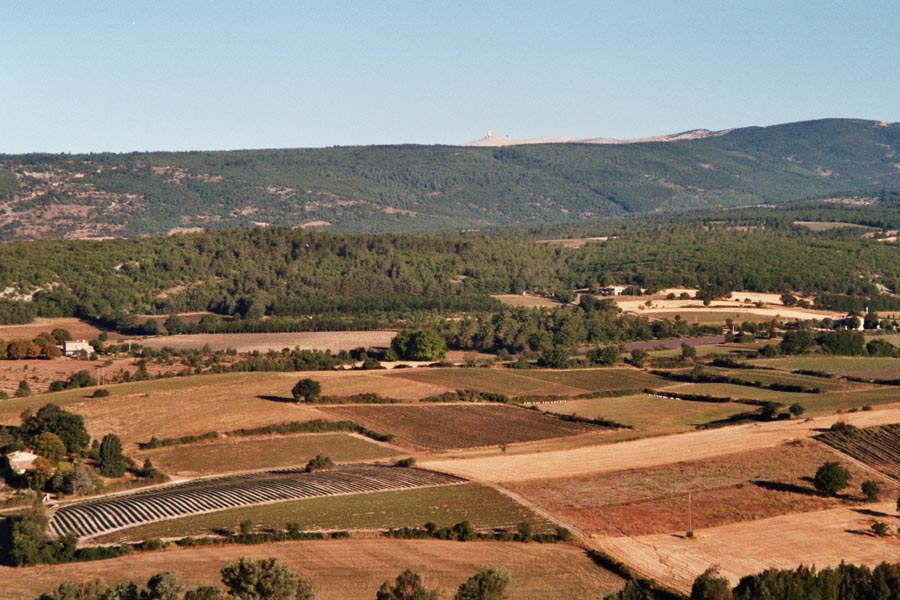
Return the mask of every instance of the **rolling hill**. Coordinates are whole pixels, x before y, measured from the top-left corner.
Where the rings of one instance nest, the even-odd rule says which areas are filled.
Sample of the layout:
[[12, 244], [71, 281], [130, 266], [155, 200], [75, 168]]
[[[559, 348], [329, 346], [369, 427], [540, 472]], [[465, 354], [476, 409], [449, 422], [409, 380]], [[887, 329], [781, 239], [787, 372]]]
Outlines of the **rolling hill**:
[[749, 127], [698, 139], [622, 144], [564, 143], [495, 147], [430, 146], [381, 146], [304, 149], [68, 155], [0, 155], [0, 239], [85, 238], [166, 233], [188, 229], [264, 225], [322, 227], [345, 232], [434, 231], [484, 228], [498, 225], [575, 222], [590, 218], [762, 204], [782, 204], [806, 198], [871, 194], [878, 189], [900, 187], [900, 124], [860, 120], [830, 119], [764, 127]]

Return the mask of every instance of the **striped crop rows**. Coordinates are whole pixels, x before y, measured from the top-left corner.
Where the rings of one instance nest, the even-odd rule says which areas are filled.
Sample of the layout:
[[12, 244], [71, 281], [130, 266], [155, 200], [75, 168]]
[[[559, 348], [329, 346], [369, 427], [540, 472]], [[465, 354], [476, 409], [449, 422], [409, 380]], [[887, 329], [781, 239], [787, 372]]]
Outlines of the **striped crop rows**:
[[852, 429], [844, 431], [829, 430], [817, 437], [826, 443], [894, 478], [900, 478], [900, 424], [894, 424], [860, 429]]
[[151, 522], [251, 505], [315, 497], [332, 496], [455, 484], [464, 481], [456, 477], [420, 469], [359, 465], [352, 465], [330, 470], [308, 473], [301, 471], [278, 471], [239, 476], [230, 476], [164, 487], [145, 492], [140, 492], [62, 506], [53, 513], [50, 523], [50, 532], [55, 535], [73, 533], [80, 538], [89, 538], [113, 531]]

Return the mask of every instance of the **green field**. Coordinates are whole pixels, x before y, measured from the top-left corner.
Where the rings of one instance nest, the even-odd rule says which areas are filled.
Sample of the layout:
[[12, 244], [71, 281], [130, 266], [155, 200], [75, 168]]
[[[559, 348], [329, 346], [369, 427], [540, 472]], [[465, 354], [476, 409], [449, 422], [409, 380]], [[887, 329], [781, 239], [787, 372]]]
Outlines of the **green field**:
[[[737, 369], [705, 368], [706, 372], [751, 382], [757, 381], [767, 385], [777, 383], [791, 385], [800, 385], [806, 388], [818, 388], [823, 391], [840, 390], [840, 381], [807, 375], [802, 375], [784, 371], [774, 371], [759, 369]], [[847, 384], [852, 386], [857, 384]]]
[[349, 434], [330, 433], [326, 434], [304, 434], [279, 437], [222, 439], [194, 444], [169, 447], [139, 452], [139, 461], [149, 457], [156, 468], [170, 475], [191, 476], [249, 470], [304, 466], [308, 460], [321, 453], [338, 462], [349, 462], [388, 457], [398, 453], [394, 450]]
[[601, 417], [634, 427], [634, 430], [625, 430], [614, 436], [604, 436], [603, 441], [614, 442], [622, 439], [682, 432], [692, 430], [698, 425], [725, 418], [738, 413], [745, 412], [750, 408], [745, 405], [733, 403], [711, 403], [658, 398], [644, 393], [622, 397], [575, 400], [559, 403], [539, 405], [543, 410], [560, 414], [576, 414], [583, 417], [594, 418]]
[[900, 379], [900, 359], [884, 357], [844, 357], [822, 356], [795, 356], [786, 358], [759, 359], [748, 361], [753, 365], [785, 370], [807, 370], [872, 379]]
[[660, 385], [664, 380], [641, 370], [629, 368], [601, 368], [596, 369], [554, 370], [539, 370], [527, 371], [527, 376], [540, 380], [579, 388], [587, 392], [607, 392], [619, 390], [639, 390]]
[[747, 399], [778, 402], [785, 404], [790, 404], [794, 402], [810, 401], [816, 398], [819, 394], [791, 393], [734, 384], [716, 383], [670, 383], [660, 390], [689, 394], [699, 394], [718, 397], [726, 397], [734, 399]]
[[219, 530], [236, 531], [240, 522], [250, 519], [257, 531], [269, 528], [282, 529], [288, 523], [295, 523], [303, 530], [325, 530], [382, 529], [421, 525], [430, 521], [442, 528], [467, 519], [478, 529], [490, 529], [496, 527], [512, 527], [522, 522], [530, 522], [537, 531], [551, 531], [550, 524], [529, 510], [491, 488], [474, 484], [462, 484], [400, 491], [380, 492], [321, 498], [313, 498], [223, 511], [148, 524], [107, 535], [97, 541], [139, 540], [157, 537], [176, 537], [211, 534]]

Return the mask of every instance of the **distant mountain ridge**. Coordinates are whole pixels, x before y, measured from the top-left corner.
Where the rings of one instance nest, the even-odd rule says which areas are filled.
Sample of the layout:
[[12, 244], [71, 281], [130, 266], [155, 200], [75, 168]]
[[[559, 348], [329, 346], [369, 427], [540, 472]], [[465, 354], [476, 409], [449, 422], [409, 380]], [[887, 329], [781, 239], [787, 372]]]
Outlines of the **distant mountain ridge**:
[[170, 233], [201, 228], [260, 226], [324, 227], [343, 232], [418, 232], [482, 228], [501, 225], [574, 222], [593, 218], [763, 204], [782, 204], [812, 197], [870, 195], [883, 188], [900, 190], [900, 124], [852, 119], [827, 119], [764, 127], [752, 127], [716, 132], [698, 130], [647, 140], [540, 143], [496, 147], [403, 145], [304, 149], [64, 155], [0, 155], [0, 240], [40, 238], [82, 238]]
[[600, 144], [610, 145], [655, 142], [667, 142], [702, 139], [721, 136], [733, 131], [733, 129], [714, 131], [706, 129], [695, 129], [673, 134], [666, 134], [648, 137], [624, 139], [610, 138], [593, 138], [575, 139], [559, 136], [545, 136], [533, 138], [511, 138], [507, 135], [503, 136], [493, 135], [489, 130], [485, 137], [463, 144], [463, 146], [474, 147], [498, 147], [518, 145], [561, 143]]

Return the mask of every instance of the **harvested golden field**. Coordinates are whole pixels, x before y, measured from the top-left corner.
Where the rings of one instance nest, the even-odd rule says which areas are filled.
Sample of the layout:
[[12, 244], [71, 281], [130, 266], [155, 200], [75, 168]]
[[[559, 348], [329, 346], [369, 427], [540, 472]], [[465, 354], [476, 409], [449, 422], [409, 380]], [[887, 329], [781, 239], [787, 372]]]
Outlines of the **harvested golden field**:
[[290, 389], [298, 379], [298, 374], [266, 373], [236, 373], [169, 379], [107, 386], [112, 395], [105, 398], [89, 398], [92, 389], [87, 388], [5, 401], [0, 405], [0, 423], [19, 424], [21, 412], [26, 408], [36, 409], [49, 402], [56, 403], [83, 416], [91, 437], [100, 438], [107, 433], [114, 432], [121, 437], [128, 451], [128, 444], [148, 441], [151, 437], [166, 438], [216, 431], [228, 431], [243, 427], [252, 427], [281, 422], [329, 419], [328, 415], [313, 407], [263, 399], [262, 395], [290, 396]]
[[565, 422], [555, 417], [517, 406], [493, 404], [459, 403], [455, 404], [419, 405], [357, 405], [322, 407], [322, 411], [330, 415], [334, 420], [352, 420], [378, 432], [395, 434], [395, 444], [411, 448], [444, 450], [448, 449], [497, 445], [576, 435], [599, 430], [596, 426]]
[[304, 434], [258, 438], [237, 437], [213, 440], [194, 444], [167, 447], [133, 453], [140, 464], [146, 458], [150, 458], [156, 468], [171, 476], [188, 477], [231, 472], [292, 467], [302, 467], [312, 458], [319, 454], [324, 454], [336, 462], [355, 462], [397, 455], [398, 451], [371, 441], [361, 436], [343, 433], [327, 433], [323, 434]]
[[[832, 415], [809, 419], [758, 423], [733, 427], [697, 431], [663, 437], [647, 438], [614, 444], [558, 450], [548, 450], [537, 456], [511, 453], [502, 455], [464, 457], [423, 461], [420, 466], [482, 481], [510, 482], [561, 477], [566, 477], [677, 463], [687, 456], [697, 460], [763, 448], [777, 447], [784, 442], [812, 436], [820, 429], [830, 427], [839, 417]], [[845, 414], [845, 418], [851, 425], [864, 426], [900, 422], [900, 408]]]
[[692, 493], [693, 525], [694, 529], [839, 506], [846, 500], [863, 501], [858, 485], [867, 478], [882, 482], [885, 497], [896, 495], [896, 487], [870, 471], [845, 460], [852, 475], [853, 487], [846, 490], [841, 499], [819, 497], [809, 480], [822, 463], [837, 459], [833, 451], [811, 440], [797, 441], [775, 447], [668, 465], [567, 478], [508, 483], [510, 488], [566, 522], [591, 535], [641, 535], [687, 531], [688, 492]]
[[389, 347], [391, 341], [396, 334], [395, 330], [374, 330], [369, 331], [304, 332], [282, 333], [208, 334], [191, 334], [145, 338], [138, 340], [142, 345], [154, 348], [170, 347], [179, 350], [202, 347], [208, 345], [214, 350], [235, 349], [240, 353], [257, 351], [265, 353], [270, 350], [280, 351], [284, 348], [297, 348], [311, 350], [329, 350], [334, 353], [345, 351], [360, 347]]
[[241, 521], [251, 520], [257, 530], [285, 528], [287, 523], [294, 523], [304, 530], [379, 530], [404, 527], [419, 527], [430, 521], [441, 527], [449, 527], [466, 519], [479, 530], [489, 530], [497, 527], [514, 528], [521, 522], [529, 522], [536, 532], [549, 532], [554, 530], [549, 522], [494, 489], [474, 484], [463, 484], [394, 491], [377, 492], [322, 498], [311, 498], [265, 505], [232, 509], [143, 525], [108, 534], [94, 540], [99, 543], [199, 535], [210, 535], [222, 530], [237, 531]]
[[[17, 325], [0, 325], [0, 339], [7, 341], [16, 340], [32, 340], [41, 333], [51, 331], [58, 328], [67, 330], [71, 335], [72, 339], [79, 340], [83, 339], [88, 340], [95, 339], [102, 331], [91, 324], [76, 318], [36, 318], [32, 323]], [[111, 339], [119, 336], [110, 334]]]
[[597, 537], [594, 542], [596, 546], [632, 567], [640, 573], [688, 594], [694, 578], [711, 565], [718, 565], [721, 573], [734, 585], [740, 577], [770, 568], [792, 569], [802, 564], [820, 568], [836, 566], [843, 562], [873, 566], [883, 561], [900, 562], [900, 547], [895, 536], [880, 538], [870, 534], [870, 524], [876, 520], [885, 521], [893, 531], [900, 523], [893, 501], [867, 505], [865, 509], [843, 507], [694, 530], [694, 539], [668, 534], [660, 534], [635, 537]]
[[23, 568], [0, 567], [0, 578], [4, 585], [4, 600], [32, 600], [41, 593], [50, 591], [66, 580], [87, 580], [99, 577], [109, 582], [118, 582], [132, 577], [144, 583], [154, 573], [171, 570], [181, 573], [183, 581], [190, 585], [218, 583], [220, 569], [226, 564], [244, 556], [258, 559], [276, 557], [302, 575], [318, 582], [320, 600], [346, 600], [350, 598], [374, 598], [382, 581], [395, 578], [407, 566], [421, 573], [429, 587], [440, 587], [449, 595], [483, 565], [509, 568], [512, 576], [508, 597], [523, 600], [592, 600], [621, 587], [623, 580], [596, 566], [581, 549], [565, 544], [533, 544], [490, 542], [454, 542], [431, 540], [353, 539], [346, 540], [288, 542], [249, 547], [238, 545], [172, 550], [137, 554], [104, 561]]
[[[425, 369], [407, 369], [391, 372], [390, 377], [403, 381], [409, 381], [441, 387], [446, 390], [458, 390], [465, 389], [504, 394], [509, 396], [532, 395], [574, 395], [583, 393], [588, 390], [572, 385], [551, 381], [546, 381], [538, 377], [531, 376], [531, 371], [523, 371], [495, 368], [429, 368]], [[575, 371], [564, 371], [569, 375]]]
[[495, 294], [491, 296], [506, 305], [517, 307], [537, 308], [548, 307], [556, 307], [561, 306], [561, 303], [551, 298], [541, 296], [514, 294]]
[[[633, 427], [633, 430], [622, 430], [621, 435], [629, 437], [639, 437], [677, 433], [694, 430], [697, 426], [752, 409], [746, 405], [734, 403], [719, 403], [701, 402], [662, 398], [645, 394], [636, 394], [627, 396], [574, 400], [557, 403], [539, 404], [539, 408], [548, 412], [563, 414], [576, 414], [583, 417], [592, 418], [600, 417]], [[619, 441], [612, 438], [606, 441]]]
[[[47, 391], [54, 380], [66, 380], [74, 373], [81, 370], [87, 370], [93, 377], [97, 378], [97, 367], [104, 363], [97, 361], [85, 361], [72, 358], [59, 358], [46, 360], [39, 359], [23, 360], [0, 360], [0, 389], [13, 396], [21, 380], [26, 380], [33, 393], [43, 393]], [[113, 360], [111, 365], [105, 367], [105, 372], [108, 376], [121, 370], [135, 372], [134, 359], [123, 358]], [[160, 369], [149, 368], [150, 373], [155, 372]]]

